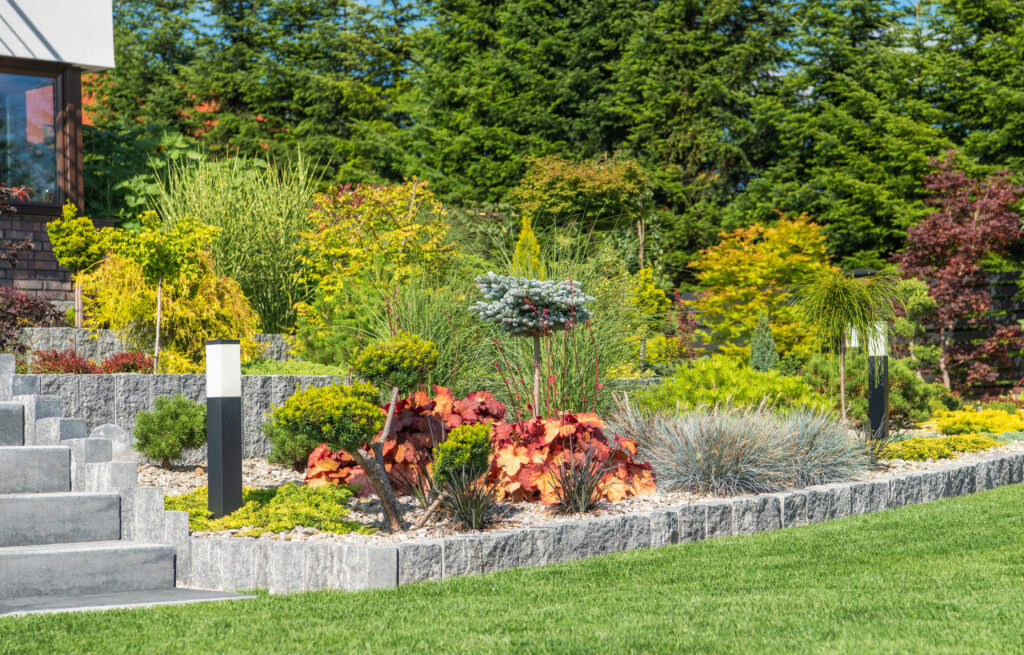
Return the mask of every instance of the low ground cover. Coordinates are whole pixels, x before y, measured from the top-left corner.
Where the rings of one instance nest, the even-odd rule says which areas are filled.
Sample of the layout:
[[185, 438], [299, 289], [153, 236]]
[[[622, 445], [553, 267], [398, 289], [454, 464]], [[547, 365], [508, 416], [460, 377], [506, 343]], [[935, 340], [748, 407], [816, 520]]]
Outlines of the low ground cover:
[[[726, 538], [544, 567], [356, 593], [313, 592], [227, 603], [0, 619], [0, 651], [7, 653], [176, 653], [322, 652], [325, 644], [337, 653], [434, 652], [457, 653], [594, 653], [600, 643], [611, 652], [991, 653], [1024, 651], [1019, 625], [1024, 621], [1024, 569], [1019, 564], [1024, 557], [1024, 487], [1017, 485], [971, 496], [748, 537]], [[599, 599], [615, 599], [613, 609]]]
[[293, 484], [267, 489], [243, 488], [243, 506], [232, 514], [218, 519], [212, 519], [208, 506], [208, 488], [204, 486], [180, 496], [167, 497], [164, 508], [171, 511], [187, 511], [192, 532], [237, 529], [239, 536], [256, 536], [268, 532], [280, 532], [300, 526], [341, 534], [352, 532], [372, 532], [373, 529], [345, 518], [348, 514], [348, 502], [354, 496], [351, 488], [344, 486], [315, 488]]

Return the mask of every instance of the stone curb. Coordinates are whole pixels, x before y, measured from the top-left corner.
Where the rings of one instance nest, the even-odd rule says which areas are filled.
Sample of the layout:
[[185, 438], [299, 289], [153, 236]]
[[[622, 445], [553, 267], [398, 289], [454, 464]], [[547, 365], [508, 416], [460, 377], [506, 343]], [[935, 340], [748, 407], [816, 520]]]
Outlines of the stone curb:
[[178, 550], [177, 585], [229, 591], [267, 588], [272, 594], [321, 589], [360, 590], [554, 563], [642, 548], [648, 548], [723, 536], [746, 535], [965, 495], [1024, 481], [1024, 453], [1010, 453], [872, 480], [822, 485], [788, 492], [699, 501], [669, 508], [583, 520], [567, 520], [542, 526], [453, 536], [384, 546], [310, 541], [277, 541], [237, 538], [186, 537], [185, 521], [176, 521], [176, 534], [166, 537]]

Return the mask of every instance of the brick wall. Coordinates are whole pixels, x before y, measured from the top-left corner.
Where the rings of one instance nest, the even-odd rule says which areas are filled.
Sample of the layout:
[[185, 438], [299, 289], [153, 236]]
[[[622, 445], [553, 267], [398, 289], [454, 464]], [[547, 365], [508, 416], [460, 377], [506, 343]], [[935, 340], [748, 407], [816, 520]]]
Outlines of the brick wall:
[[[13, 287], [33, 295], [55, 301], [73, 301], [73, 292], [70, 274], [67, 270], [59, 266], [53, 255], [45, 225], [56, 217], [22, 214], [18, 213], [12, 219], [0, 219], [0, 242], [18, 242], [28, 239], [33, 243], [33, 250], [21, 253], [16, 268], [0, 267], [0, 286]], [[94, 222], [98, 228], [116, 224], [116, 221], [99, 219]]]
[[12, 269], [5, 267], [0, 268], [0, 285], [13, 287], [31, 294], [51, 300], [64, 301], [73, 300], [72, 286], [69, 273], [58, 265], [52, 253], [52, 249], [46, 230], [46, 223], [53, 218], [47, 217], [16, 214], [13, 219], [0, 219], [0, 241], [18, 242], [28, 239], [33, 243], [33, 250], [21, 253], [16, 268]]

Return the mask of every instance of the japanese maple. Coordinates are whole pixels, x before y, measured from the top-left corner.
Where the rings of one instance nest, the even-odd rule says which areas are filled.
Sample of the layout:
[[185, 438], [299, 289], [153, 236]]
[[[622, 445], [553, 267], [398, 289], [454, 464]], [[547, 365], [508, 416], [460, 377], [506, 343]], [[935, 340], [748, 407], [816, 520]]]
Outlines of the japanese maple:
[[938, 378], [950, 389], [954, 378], [973, 383], [995, 380], [996, 364], [1024, 345], [1024, 336], [1018, 326], [1002, 326], [980, 341], [953, 341], [956, 328], [966, 326], [982, 326], [992, 307], [992, 295], [987, 283], [986, 261], [1007, 253], [1010, 246], [1021, 237], [1021, 217], [1012, 208], [1021, 199], [1022, 187], [1013, 182], [1010, 171], [999, 171], [983, 179], [972, 178], [955, 164], [955, 153], [949, 152], [944, 159], [933, 161], [936, 173], [925, 177], [924, 186], [932, 194], [926, 202], [936, 209], [908, 232], [906, 249], [892, 257], [905, 275], [922, 279], [928, 286], [928, 294], [935, 302], [919, 320], [926, 324], [934, 325], [935, 331], [923, 338], [937, 346]]

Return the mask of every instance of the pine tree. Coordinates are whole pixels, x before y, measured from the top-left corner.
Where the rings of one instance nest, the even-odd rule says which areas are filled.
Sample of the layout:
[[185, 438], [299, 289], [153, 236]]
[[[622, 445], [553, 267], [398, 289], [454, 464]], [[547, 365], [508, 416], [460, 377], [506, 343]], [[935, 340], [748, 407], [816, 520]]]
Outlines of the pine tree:
[[759, 316], [759, 320], [751, 338], [750, 357], [750, 367], [757, 371], [768, 371], [773, 369], [778, 365], [779, 357], [767, 314], [763, 312]]
[[523, 216], [521, 229], [516, 243], [512, 269], [513, 274], [529, 278], [542, 279], [546, 277], [545, 268], [541, 260], [541, 250], [540, 245], [532, 226], [532, 220], [530, 216]]

